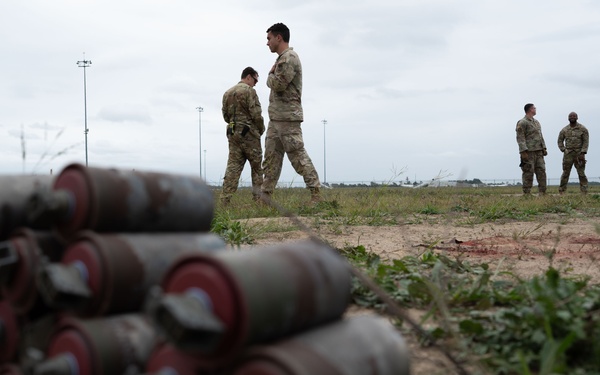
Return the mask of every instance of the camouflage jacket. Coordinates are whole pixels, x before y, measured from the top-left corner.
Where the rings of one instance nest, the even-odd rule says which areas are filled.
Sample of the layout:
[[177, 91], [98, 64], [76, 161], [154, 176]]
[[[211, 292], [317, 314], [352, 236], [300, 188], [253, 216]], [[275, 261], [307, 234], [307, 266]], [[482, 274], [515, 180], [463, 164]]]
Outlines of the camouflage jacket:
[[293, 48], [288, 48], [276, 59], [274, 72], [269, 74], [267, 81], [267, 85], [271, 90], [269, 98], [269, 106], [268, 111], [270, 120], [275, 121], [303, 121], [303, 111], [301, 102], [302, 88], [302, 67], [297, 53], [293, 51]]
[[519, 152], [528, 151], [539, 151], [547, 148], [543, 137], [540, 123], [535, 118], [528, 119], [526, 115], [523, 119], [519, 120], [516, 126], [516, 137], [519, 148]]
[[587, 153], [589, 144], [589, 133], [586, 127], [579, 123], [574, 126], [568, 125], [563, 128], [560, 132], [558, 138], [558, 145], [559, 149], [563, 152], [575, 151], [579, 153]]
[[250, 128], [249, 134], [259, 139], [265, 130], [264, 120], [262, 116], [262, 110], [258, 96], [254, 88], [241, 81], [223, 94], [222, 109], [223, 118], [227, 124], [234, 123], [237, 125], [248, 125]]

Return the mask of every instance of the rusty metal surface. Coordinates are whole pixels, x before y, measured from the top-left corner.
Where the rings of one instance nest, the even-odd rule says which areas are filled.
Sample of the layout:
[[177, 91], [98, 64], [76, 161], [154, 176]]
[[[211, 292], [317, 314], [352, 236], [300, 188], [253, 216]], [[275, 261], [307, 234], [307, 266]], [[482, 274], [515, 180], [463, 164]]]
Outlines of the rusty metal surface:
[[143, 314], [129, 314], [86, 320], [78, 319], [71, 317], [66, 318], [58, 324], [56, 332], [51, 339], [46, 360], [40, 363], [35, 368], [35, 372], [42, 368], [47, 368], [52, 359], [67, 355], [71, 355], [84, 375], [85, 373], [103, 375], [123, 374], [127, 371], [143, 370], [153, 349], [157, 343], [157, 336], [150, 321]]
[[332, 323], [267, 346], [257, 346], [247, 352], [246, 357], [234, 372], [234, 375], [248, 375], [262, 373], [273, 375], [362, 375], [366, 374], [389, 375], [410, 375], [409, 352], [406, 343], [397, 329], [381, 316], [371, 315], [364, 315]]
[[28, 216], [28, 206], [31, 195], [38, 190], [50, 190], [53, 179], [52, 176], [25, 176], [21, 175], [9, 176], [0, 176], [0, 240], [8, 238], [15, 229], [25, 226], [36, 229], [42, 229], [30, 220]]
[[58, 260], [64, 251], [65, 245], [56, 235], [48, 231], [35, 231], [25, 228], [18, 228], [8, 240], [11, 245], [18, 261], [11, 266], [11, 276], [5, 280], [0, 284], [0, 288], [5, 298], [9, 300], [18, 313], [23, 314], [27, 313], [38, 316], [47, 312], [47, 308], [43, 304], [39, 296], [37, 286], [35, 282], [35, 277], [43, 260]]
[[[263, 248], [256, 248], [235, 252], [222, 252], [209, 256], [195, 255], [182, 258], [170, 270], [163, 282], [165, 293], [183, 294], [194, 288], [205, 293], [213, 314], [227, 327], [217, 345], [207, 346], [201, 330], [196, 333], [197, 346], [192, 335], [180, 334], [187, 342], [174, 342], [206, 361], [207, 365], [217, 365], [228, 361], [246, 346], [259, 342], [282, 337], [286, 335], [337, 319], [343, 314], [350, 301], [351, 275], [346, 261], [326, 246], [308, 240]], [[167, 318], [158, 316], [158, 324], [178, 318], [172, 314]], [[206, 331], [207, 338], [215, 333]]]
[[167, 232], [175, 232], [208, 231], [213, 217], [214, 201], [211, 191], [202, 179], [197, 177], [148, 172], [143, 172], [85, 167], [79, 164], [71, 164], [63, 169], [56, 179], [54, 190], [65, 190], [71, 193], [73, 207], [69, 211], [71, 216], [61, 218], [57, 228], [66, 238], [83, 229], [91, 229], [102, 232], [142, 232], [146, 231]]
[[0, 363], [13, 360], [17, 354], [20, 337], [20, 323], [15, 311], [7, 301], [0, 300]]
[[81, 316], [95, 316], [136, 311], [141, 309], [149, 289], [158, 284], [169, 267], [181, 255], [193, 253], [209, 253], [226, 249], [226, 243], [219, 236], [209, 233], [135, 233], [101, 234], [91, 231], [82, 231], [67, 249], [60, 265], [48, 264], [39, 275], [41, 291], [48, 303], [52, 306], [70, 309]]

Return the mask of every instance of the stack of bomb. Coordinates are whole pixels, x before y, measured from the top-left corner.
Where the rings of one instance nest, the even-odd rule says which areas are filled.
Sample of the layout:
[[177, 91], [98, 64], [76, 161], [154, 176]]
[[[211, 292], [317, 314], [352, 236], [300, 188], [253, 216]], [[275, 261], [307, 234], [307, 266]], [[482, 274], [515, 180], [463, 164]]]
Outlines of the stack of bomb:
[[[76, 163], [66, 167], [56, 178], [20, 176], [0, 177], [0, 314], [0, 373], [33, 372], [39, 363], [46, 360], [59, 331], [90, 330], [103, 323], [88, 324], [88, 320], [110, 318], [109, 326], [120, 328], [104, 331], [113, 333], [114, 338], [128, 334], [118, 322], [121, 314], [129, 327], [143, 327], [141, 323], [134, 325], [132, 321], [148, 321], [141, 313], [146, 291], [160, 282], [162, 275], [176, 258], [185, 253], [225, 250], [225, 242], [219, 237], [209, 233], [215, 203], [210, 190], [201, 179], [192, 177], [84, 167]], [[126, 314], [140, 315], [134, 319]], [[150, 343], [156, 340], [143, 340]]]
[[201, 179], [171, 175], [88, 168], [73, 164], [65, 168], [54, 181], [51, 189], [36, 187], [19, 211], [25, 213], [0, 248], [0, 281], [3, 299], [0, 306], [0, 374], [159, 374], [312, 375], [408, 374], [408, 353], [401, 337], [391, 325], [380, 317], [342, 318], [350, 300], [351, 273], [345, 260], [324, 244], [308, 241], [240, 251], [227, 251], [223, 240], [209, 232], [214, 208], [210, 191]]

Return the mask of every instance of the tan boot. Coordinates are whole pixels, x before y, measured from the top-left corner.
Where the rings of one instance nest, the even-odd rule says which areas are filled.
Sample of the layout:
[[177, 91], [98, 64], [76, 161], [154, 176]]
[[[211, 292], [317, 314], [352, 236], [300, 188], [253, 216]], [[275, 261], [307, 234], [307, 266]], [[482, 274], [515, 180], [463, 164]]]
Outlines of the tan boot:
[[264, 205], [270, 206], [272, 198], [272, 192], [262, 192], [258, 200], [258, 202], [259, 202]]
[[323, 201], [323, 199], [320, 192], [320, 188], [318, 187], [311, 187], [309, 189], [311, 193], [311, 198], [310, 203], [313, 205], [315, 205]]

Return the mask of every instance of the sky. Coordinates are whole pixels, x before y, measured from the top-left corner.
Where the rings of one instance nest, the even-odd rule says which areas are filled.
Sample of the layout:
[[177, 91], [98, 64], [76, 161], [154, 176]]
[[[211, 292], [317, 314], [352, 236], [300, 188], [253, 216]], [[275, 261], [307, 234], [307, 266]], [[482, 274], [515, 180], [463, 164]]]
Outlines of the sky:
[[[557, 146], [558, 132], [568, 124], [567, 115], [574, 110], [590, 132], [587, 172], [590, 181], [600, 181], [600, 144], [596, 139], [596, 125], [600, 123], [600, 2], [589, 0], [505, 0], [386, 0], [222, 1], [172, 0], [7, 0], [0, 2], [0, 136], [0, 174], [55, 174], [71, 162], [86, 164], [86, 150], [89, 166], [203, 176], [211, 184], [221, 184], [229, 151], [220, 107], [223, 93], [239, 81], [242, 69], [252, 65], [261, 75], [256, 88], [267, 124], [269, 91], [265, 79], [276, 57], [266, 46], [266, 29], [279, 21], [291, 28], [290, 46], [299, 54], [303, 67], [304, 143], [323, 183], [427, 181], [441, 174], [449, 179], [479, 179], [491, 182], [520, 181], [519, 156], [515, 136], [515, 123], [524, 116], [523, 105], [534, 102], [549, 152], [546, 160], [548, 179], [556, 185], [560, 176], [562, 155]], [[282, 184], [303, 184], [286, 158], [280, 180]], [[250, 184], [250, 167], [247, 163], [240, 183]], [[84, 70], [77, 61], [92, 61]]]

